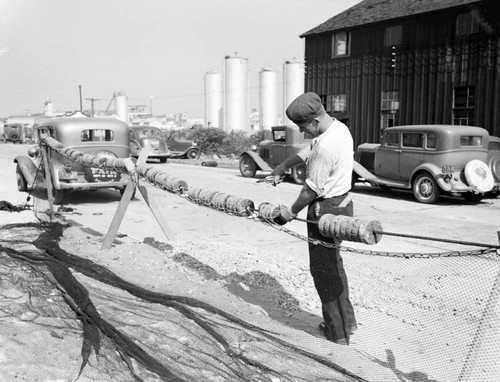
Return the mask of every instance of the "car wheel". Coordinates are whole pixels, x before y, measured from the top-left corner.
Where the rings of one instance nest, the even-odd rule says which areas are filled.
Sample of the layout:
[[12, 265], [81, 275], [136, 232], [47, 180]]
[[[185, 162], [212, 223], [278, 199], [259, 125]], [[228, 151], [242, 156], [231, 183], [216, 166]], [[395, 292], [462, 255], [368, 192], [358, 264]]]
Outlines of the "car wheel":
[[439, 198], [441, 194], [441, 190], [432, 175], [426, 172], [417, 175], [413, 183], [413, 190], [414, 196], [417, 201], [421, 203], [431, 204], [436, 202]]
[[466, 193], [462, 193], [462, 196], [466, 201], [476, 203], [480, 202], [483, 199], [484, 195], [485, 194], [477, 194], [473, 192], [464, 192]]
[[187, 159], [196, 159], [198, 156], [198, 150], [192, 149], [191, 149], [187, 151], [186, 156]]
[[64, 195], [64, 191], [60, 189], [58, 189], [52, 188], [53, 202], [55, 205], [59, 205], [63, 203]]
[[18, 191], [25, 192], [27, 191], [27, 182], [20, 168], [19, 164], [17, 164], [16, 171], [16, 178]]
[[248, 155], [243, 155], [240, 160], [239, 167], [241, 173], [243, 177], [254, 177], [256, 173], [257, 169], [257, 166], [254, 160]]
[[306, 167], [305, 163], [293, 167], [292, 169], [292, 178], [296, 184], [302, 184], [305, 182], [306, 174]]

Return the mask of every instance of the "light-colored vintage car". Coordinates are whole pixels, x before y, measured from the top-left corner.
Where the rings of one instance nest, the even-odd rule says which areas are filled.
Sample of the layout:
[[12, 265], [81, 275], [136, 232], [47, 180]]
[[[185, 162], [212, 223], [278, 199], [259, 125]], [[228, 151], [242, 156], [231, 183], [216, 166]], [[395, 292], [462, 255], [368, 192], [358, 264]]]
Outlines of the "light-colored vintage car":
[[441, 125], [413, 125], [386, 128], [382, 136], [380, 144], [365, 143], [360, 145], [356, 152], [356, 160], [354, 164], [353, 182], [364, 181], [385, 189], [395, 188], [412, 190], [416, 200], [422, 203], [435, 203], [442, 194], [460, 196], [469, 201], [478, 202], [488, 193], [498, 190], [499, 185], [494, 179], [488, 161], [488, 145], [491, 140], [487, 130], [473, 126]]
[[[123, 122], [112, 118], [55, 118], [44, 122], [34, 127], [37, 138], [51, 137], [66, 146], [87, 154], [110, 158], [130, 158], [128, 125]], [[65, 193], [72, 190], [94, 190], [106, 188], [118, 189], [122, 195], [129, 179], [118, 172], [103, 168], [90, 167], [66, 157], [55, 151], [48, 150], [48, 161], [54, 200], [54, 204], [62, 204]], [[13, 161], [17, 163], [16, 172], [18, 190], [24, 192], [47, 189], [44, 163], [39, 146], [29, 148], [27, 156], [17, 156]]]
[[144, 148], [148, 147], [150, 151], [148, 155], [148, 159], [158, 159], [161, 163], [165, 163], [169, 157], [173, 157], [168, 147], [160, 128], [152, 126], [142, 125], [129, 127], [131, 156], [135, 158], [139, 157], [140, 153]]

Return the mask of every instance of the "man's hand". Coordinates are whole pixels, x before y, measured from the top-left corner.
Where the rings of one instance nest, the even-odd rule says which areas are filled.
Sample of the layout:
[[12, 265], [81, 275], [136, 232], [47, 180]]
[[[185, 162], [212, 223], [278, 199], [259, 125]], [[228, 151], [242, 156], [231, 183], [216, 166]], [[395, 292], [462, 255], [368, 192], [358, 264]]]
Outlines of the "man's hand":
[[276, 166], [271, 173], [271, 176], [274, 178], [272, 183], [275, 186], [280, 183], [283, 179], [285, 175], [287, 169], [284, 165], [280, 164]]
[[280, 206], [280, 211], [277, 216], [273, 219], [274, 223], [278, 224], [279, 225], [283, 225], [294, 219], [296, 216], [296, 214], [293, 214], [289, 208], [285, 206]]

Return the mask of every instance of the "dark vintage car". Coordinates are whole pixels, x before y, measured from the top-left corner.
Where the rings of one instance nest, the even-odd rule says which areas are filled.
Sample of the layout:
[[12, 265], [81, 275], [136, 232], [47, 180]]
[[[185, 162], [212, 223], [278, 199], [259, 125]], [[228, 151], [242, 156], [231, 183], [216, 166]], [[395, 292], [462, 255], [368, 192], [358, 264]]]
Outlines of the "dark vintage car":
[[161, 129], [153, 126], [146, 126], [143, 125], [139, 126], [129, 126], [131, 156], [137, 158], [139, 157], [141, 151], [147, 146], [150, 150], [150, 154], [148, 155], [148, 159], [158, 159], [161, 163], [165, 163], [169, 157], [173, 157], [163, 136]]
[[[241, 154], [239, 166], [240, 172], [244, 177], [254, 177], [257, 171], [271, 171], [284, 160], [293, 155], [311, 143], [311, 139], [305, 137], [304, 133], [300, 132], [298, 126], [293, 125], [287, 126], [273, 126], [271, 129], [272, 139], [262, 141], [252, 150], [246, 151]], [[304, 163], [289, 170], [289, 174], [296, 183], [300, 184], [304, 183], [306, 167]]]
[[201, 155], [200, 149], [197, 145], [197, 143], [192, 140], [175, 138], [172, 134], [165, 133], [165, 137], [168, 148], [172, 156], [173, 157], [177, 157], [189, 159], [196, 159]]
[[[91, 154], [102, 157], [115, 158], [130, 158], [128, 125], [123, 122], [110, 118], [55, 118], [41, 123], [35, 127], [37, 138], [52, 137], [66, 147], [75, 149], [86, 154]], [[122, 194], [128, 182], [128, 176], [103, 168], [88, 167], [53, 150], [48, 150], [48, 161], [54, 200], [54, 204], [62, 204], [65, 193], [72, 190], [94, 190], [106, 188], [118, 189]], [[13, 161], [17, 163], [16, 172], [18, 190], [24, 192], [47, 189], [44, 162], [39, 147], [35, 146], [28, 150], [28, 156], [17, 156]]]
[[23, 125], [21, 124], [17, 124], [13, 123], [15, 124], [8, 124], [4, 126], [4, 138], [5, 142], [20, 143], [24, 143], [23, 140]]
[[499, 185], [494, 180], [488, 162], [488, 145], [491, 140], [487, 131], [481, 127], [449, 125], [413, 125], [387, 128], [383, 133], [380, 144], [365, 143], [358, 146], [354, 166], [353, 181], [365, 181], [385, 189], [395, 188], [412, 190], [416, 200], [422, 203], [435, 203], [442, 194], [461, 196], [469, 201], [478, 202], [489, 192], [496, 190]]

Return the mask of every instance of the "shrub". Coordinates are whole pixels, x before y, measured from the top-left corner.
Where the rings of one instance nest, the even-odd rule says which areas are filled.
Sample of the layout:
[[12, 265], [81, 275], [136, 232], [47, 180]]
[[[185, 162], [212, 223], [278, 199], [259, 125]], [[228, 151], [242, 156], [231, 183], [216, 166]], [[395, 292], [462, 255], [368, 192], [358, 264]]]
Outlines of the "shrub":
[[202, 153], [210, 155], [239, 155], [243, 152], [248, 150], [254, 145], [265, 139], [270, 139], [271, 134], [270, 131], [259, 131], [251, 135], [242, 131], [236, 131], [226, 132], [220, 128], [195, 128], [197, 129], [183, 130], [174, 132], [173, 135], [177, 138], [191, 139], [197, 143]]

